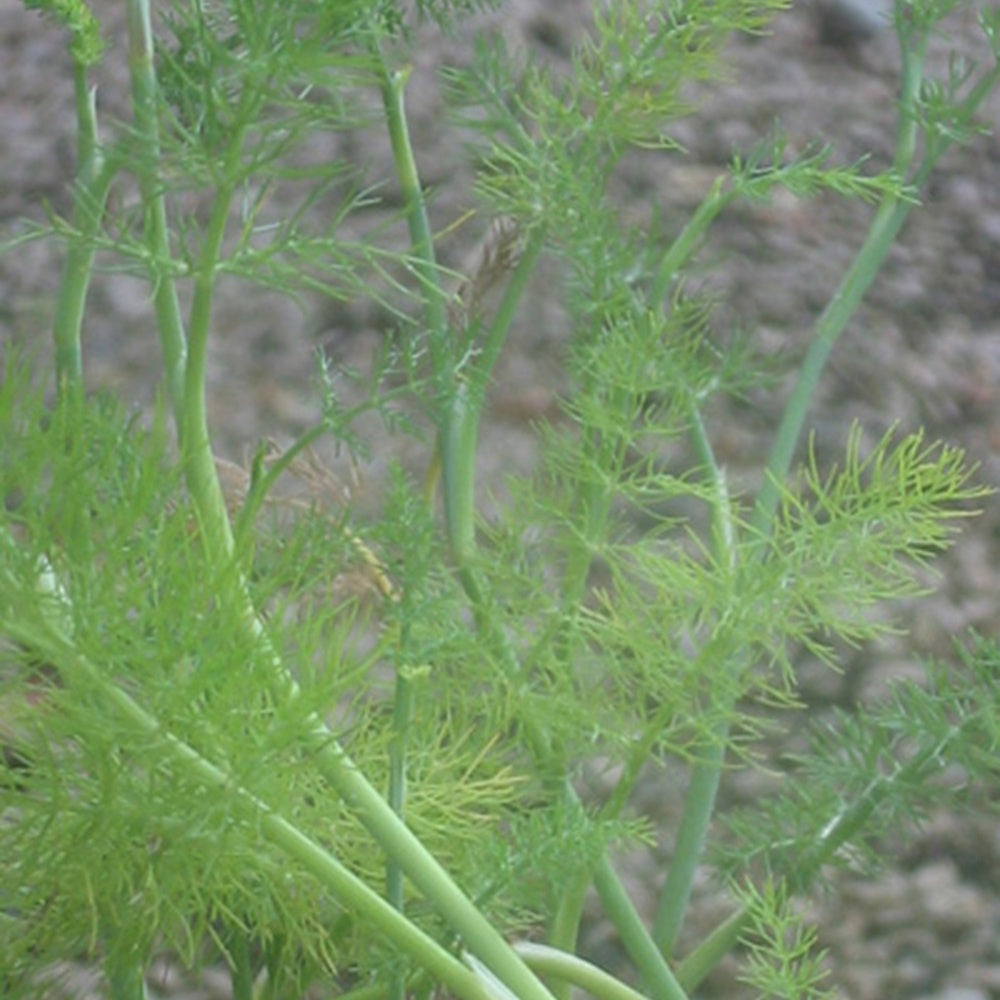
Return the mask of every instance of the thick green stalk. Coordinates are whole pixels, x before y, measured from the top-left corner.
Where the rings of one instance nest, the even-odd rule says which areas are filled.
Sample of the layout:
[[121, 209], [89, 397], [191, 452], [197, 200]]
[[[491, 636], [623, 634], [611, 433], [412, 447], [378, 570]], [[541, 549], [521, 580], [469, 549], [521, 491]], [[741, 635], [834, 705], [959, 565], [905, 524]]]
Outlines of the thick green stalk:
[[587, 994], [600, 1000], [648, 1000], [643, 995], [601, 969], [572, 954], [536, 942], [519, 942], [514, 945], [515, 951], [538, 973], [584, 990]]
[[254, 1000], [254, 985], [253, 966], [248, 937], [243, 928], [236, 928], [226, 943], [230, 966], [230, 986], [232, 993], [232, 1000]]
[[[232, 183], [224, 179], [216, 189], [211, 213], [194, 277], [194, 289], [189, 320], [189, 346], [184, 375], [183, 400], [183, 426], [185, 430], [182, 453], [187, 484], [199, 513], [202, 532], [217, 560], [224, 562], [232, 554], [234, 547], [233, 533], [219, 479], [207, 421], [206, 404], [206, 367], [217, 266], [228, 220], [233, 193]], [[227, 166], [232, 169], [242, 147], [242, 131], [230, 140]]]
[[746, 908], [741, 908], [717, 926], [702, 943], [683, 960], [676, 968], [676, 976], [684, 989], [692, 992], [696, 990], [703, 980], [738, 943], [749, 922], [749, 913]]
[[[572, 951], [576, 949], [580, 925], [587, 892], [593, 880], [593, 873], [586, 869], [575, 873], [561, 889], [552, 917], [547, 928], [546, 939], [552, 947], [562, 951]], [[554, 983], [552, 990], [558, 1000], [569, 1000], [571, 983], [566, 980]]]
[[[164, 197], [158, 173], [160, 145], [157, 115], [157, 91], [148, 0], [128, 0], [128, 19], [135, 127], [145, 146], [139, 179], [146, 210], [146, 238], [149, 244], [155, 304], [165, 360], [167, 386], [175, 417], [187, 484], [199, 515], [203, 537], [218, 565], [224, 563], [235, 549], [232, 529], [218, 477], [207, 423], [205, 393], [206, 366], [216, 274], [234, 189], [232, 179], [242, 152], [244, 133], [240, 127], [229, 139], [211, 212], [194, 275], [194, 285], [187, 339], [169, 266], [172, 258]], [[246, 121], [250, 112], [245, 108], [237, 120]]]
[[157, 83], [155, 75], [149, 0], [126, 0], [126, 7], [135, 137], [138, 147], [138, 180], [145, 212], [145, 239], [148, 247], [154, 306], [164, 359], [166, 385], [180, 442], [184, 442], [184, 372], [187, 354], [186, 335], [171, 267], [172, 256], [163, 185], [158, 170], [160, 159], [160, 143], [157, 113]]
[[466, 947], [522, 1000], [552, 1000], [552, 996], [515, 954], [503, 937], [466, 896], [426, 848], [412, 833], [339, 745], [331, 742], [329, 733], [324, 727], [315, 729], [314, 738], [318, 760], [323, 774], [359, 818], [388, 856], [400, 865], [410, 880], [436, 908], [461, 938]]
[[475, 535], [475, 471], [479, 424], [483, 401], [482, 392], [474, 389], [465, 378], [456, 381], [442, 421], [439, 443], [442, 471], [445, 527], [453, 558], [461, 576], [463, 585], [473, 598], [474, 607], [481, 609], [482, 603], [480, 589], [472, 570], [476, 548]]
[[653, 1000], [687, 1000], [687, 995], [639, 917], [628, 893], [606, 858], [601, 858], [594, 873], [594, 885], [601, 899], [605, 912], [612, 921], [619, 932], [623, 945], [642, 976], [643, 987]]
[[683, 922], [714, 808], [726, 751], [725, 733], [720, 733], [720, 740], [705, 749], [692, 768], [680, 824], [678, 828], [675, 851], [668, 870], [668, 875], [662, 892], [653, 926], [653, 936], [662, 954], [671, 957]]
[[90, 283], [95, 249], [94, 240], [99, 232], [112, 177], [114, 172], [105, 159], [99, 140], [95, 98], [97, 93], [87, 85], [85, 66], [75, 63], [74, 69], [77, 133], [77, 158], [72, 219], [74, 234], [67, 249], [65, 266], [57, 300], [54, 327], [55, 357], [58, 393], [63, 396], [68, 393], [83, 394], [83, 377], [81, 335], [86, 299]]

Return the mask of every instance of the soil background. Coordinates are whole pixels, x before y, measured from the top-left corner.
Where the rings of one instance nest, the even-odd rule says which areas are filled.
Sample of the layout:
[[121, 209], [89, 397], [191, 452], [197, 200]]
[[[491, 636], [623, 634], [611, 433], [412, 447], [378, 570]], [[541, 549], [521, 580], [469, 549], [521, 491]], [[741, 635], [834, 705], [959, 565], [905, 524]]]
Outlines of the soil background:
[[[966, 447], [986, 484], [1000, 485], [1000, 144], [994, 133], [949, 153], [834, 355], [811, 418], [821, 456], [836, 456], [854, 422], [873, 440], [894, 424]], [[892, 151], [900, 62], [891, 31], [845, 45], [823, 35], [818, 10], [803, 2], [779, 16], [764, 37], [733, 39], [726, 55], [731, 80], [701, 87], [699, 112], [673, 130], [688, 154], [639, 154], [626, 159], [618, 184], [624, 212], [658, 211], [682, 224], [736, 149], [747, 150], [780, 121], [792, 151], [829, 141], [841, 163], [870, 154], [873, 168], [888, 165]], [[893, 862], [880, 879], [839, 877], [834, 892], [813, 906], [838, 996], [860, 1000], [1000, 1000], [1000, 833], [995, 820], [942, 813], [904, 845], [886, 844]], [[221, 455], [240, 462], [263, 436], [286, 441], [318, 417], [314, 352], [363, 368], [391, 321], [370, 303], [290, 302], [242, 287], [222, 285], [211, 357], [211, 420]], [[780, 194], [767, 204], [739, 207], [721, 217], [701, 255], [703, 282], [721, 301], [715, 323], [745, 328], [784, 373], [793, 371], [814, 322], [863, 237], [872, 209], [830, 197], [806, 201]], [[73, 87], [61, 33], [13, 0], [0, 2], [0, 233], [11, 235], [24, 217], [40, 219], [43, 200], [65, 211], [73, 163]], [[801, 662], [804, 690], [813, 716], [882, 692], [893, 677], [918, 674], [920, 656], [953, 657], [953, 641], [971, 628], [998, 635], [1000, 503], [992, 499], [940, 566], [936, 595], [895, 611], [909, 632], [861, 650], [847, 650], [840, 675]], [[527, 472], [533, 461], [531, 421], [550, 412], [559, 384], [565, 320], [539, 280], [499, 368], [482, 450], [484, 489], [502, 497], [501, 473]], [[140, 408], [152, 401], [160, 357], [143, 284], [120, 274], [104, 273], [94, 282], [85, 340], [89, 383], [113, 388]], [[442, 231], [471, 205], [460, 136], [446, 124], [434, 72], [441, 64], [463, 59], [462, 42], [429, 35], [420, 44], [408, 97], [412, 131], [425, 184], [434, 189], [433, 222]], [[30, 243], [0, 257], [0, 339], [45, 351], [62, 256], [54, 243]], [[782, 379], [738, 404], [721, 405], [712, 416], [716, 448], [736, 479], [751, 485], [776, 425], [789, 383]], [[498, 25], [513, 46], [531, 45], [559, 71], [568, 70], [570, 47], [587, 24], [589, 5], [581, 0], [513, 0], [498, 14], [475, 19]], [[115, 45], [99, 75], [99, 105], [107, 117], [123, 111], [126, 75], [120, 4], [97, 0], [93, 4]], [[958, 2], [931, 60], [943, 72], [948, 51], [986, 60], [973, 5]], [[376, 132], [321, 140], [320, 154], [366, 162], [374, 179], [391, 177], [384, 139]], [[668, 832], [676, 818], [682, 788], [677, 774], [659, 770], [644, 781], [637, 804]], [[647, 910], [670, 847], [621, 858], [624, 875]], [[166, 962], [153, 981], [152, 995], [197, 1000], [225, 995], [222, 979], [209, 972], [200, 983], [185, 982]], [[442, 262], [461, 269], [483, 233], [475, 219], [441, 242]], [[622, 962], [616, 943], [595, 912], [586, 930], [586, 950], [612, 969]], [[725, 914], [725, 902], [706, 878], [698, 887], [692, 931], [705, 930]], [[358, 503], [377, 503], [381, 472], [394, 452], [383, 439], [362, 471]], [[724, 806], [749, 801], [767, 784], [767, 777], [733, 775], [723, 791]], [[67, 996], [101, 996], [99, 982], [85, 970], [67, 965]], [[745, 996], [728, 964], [711, 979], [700, 996]], [[994, 95], [981, 117], [988, 127], [1000, 122], [1000, 98]], [[382, 210], [373, 208], [356, 225], [374, 228]], [[386, 211], [399, 209], [391, 185], [385, 190]], [[402, 456], [418, 472], [428, 456]]]

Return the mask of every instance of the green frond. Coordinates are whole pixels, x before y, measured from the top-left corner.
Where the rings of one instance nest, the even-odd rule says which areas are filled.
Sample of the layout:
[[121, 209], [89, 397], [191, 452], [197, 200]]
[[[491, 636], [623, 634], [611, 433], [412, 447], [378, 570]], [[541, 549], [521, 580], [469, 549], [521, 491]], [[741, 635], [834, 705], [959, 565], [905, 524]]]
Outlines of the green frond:
[[[327, 598], [358, 549], [336, 512], [324, 518], [318, 508], [277, 522], [258, 536], [255, 584], [275, 615], [267, 627], [273, 648], [286, 653], [299, 679], [299, 697], [285, 698], [275, 684], [273, 655], [248, 629], [230, 567], [208, 565], [194, 528], [195, 516], [166, 461], [162, 441], [99, 400], [45, 414], [40, 397], [19, 392], [13, 373], [0, 395], [5, 444], [0, 489], [9, 500], [0, 529], [6, 555], [0, 581], [0, 629], [7, 638], [0, 675], [1, 731], [27, 768], [4, 765], [1, 780], [4, 907], [16, 909], [14, 954], [42, 962], [60, 957], [71, 938], [87, 955], [107, 951], [143, 962], [165, 940], [194, 962], [216, 918], [246, 929], [257, 941], [288, 935], [300, 959], [326, 969], [355, 958], [330, 941], [329, 925], [344, 915], [318, 884], [303, 874], [290, 875], [286, 859], [246, 819], [239, 797], [246, 791], [297, 822], [299, 828], [377, 883], [382, 875], [379, 854], [321, 777], [302, 744], [316, 716], [327, 717], [361, 766], [374, 776], [385, 772], [387, 731], [372, 706], [357, 699], [363, 677], [375, 664], [353, 633], [356, 602]], [[437, 752], [414, 811], [427, 817], [428, 839], [446, 855], [465, 806], [479, 799], [502, 803], [516, 787], [500, 768], [474, 771], [450, 754]], [[233, 775], [234, 793], [219, 795], [175, 763], [173, 740], [181, 740]], [[109, 686], [124, 690], [160, 723], [157, 737], [120, 715], [106, 699]], [[65, 603], [36, 587], [43, 557]], [[470, 808], [467, 823], [481, 828], [485, 819]], [[312, 600], [308, 626], [294, 618]]]
[[[760, 613], [800, 632], [825, 630], [854, 641], [874, 635], [880, 627], [868, 614], [876, 603], [922, 593], [928, 587], [917, 572], [949, 545], [957, 529], [957, 522], [974, 514], [972, 504], [990, 494], [988, 488], [973, 483], [973, 472], [961, 450], [947, 445], [927, 445], [919, 433], [899, 438], [891, 430], [863, 457], [861, 431], [855, 427], [849, 434], [843, 466], [822, 474], [812, 453], [795, 486], [782, 487], [782, 504], [765, 564], [752, 572], [764, 602]], [[748, 579], [748, 591], [756, 585]]]
[[100, 23], [85, 0], [24, 0], [25, 7], [37, 10], [52, 17], [67, 28], [71, 34], [70, 53], [78, 66], [89, 67], [98, 64], [107, 45], [101, 35]]
[[812, 726], [809, 750], [791, 758], [784, 789], [776, 798], [726, 817], [727, 834], [714, 860], [732, 878], [751, 867], [760, 868], [786, 879], [796, 892], [804, 891], [831, 866], [869, 870], [885, 863], [887, 838], [898, 843], [900, 828], [917, 823], [942, 801], [955, 805], [959, 790], [946, 773], [957, 765], [965, 771], [957, 780], [968, 795], [996, 781], [998, 744], [996, 672], [998, 659], [996, 644], [979, 641], [961, 653], [961, 665], [930, 664], [925, 683], [898, 682], [881, 702], [851, 714], [837, 712], [829, 722]]
[[766, 199], [775, 187], [782, 187], [799, 197], [810, 197], [822, 191], [832, 191], [840, 196], [874, 202], [887, 195], [916, 201], [916, 192], [889, 172], [873, 175], [862, 174], [863, 160], [846, 166], [830, 165], [833, 150], [827, 144], [808, 148], [791, 159], [786, 158], [787, 136], [777, 127], [773, 133], [748, 152], [734, 154], [730, 167], [734, 189], [742, 196], [753, 200]]
[[[456, 27], [490, 0], [176, 0], [157, 11], [155, 65], [148, 64], [146, 2], [130, 7], [134, 119], [100, 150], [84, 69], [101, 56], [98, 23], [81, 0], [26, 0], [71, 30], [83, 168], [70, 218], [49, 221], [70, 252], [72, 315], [56, 405], [10, 360], [0, 394], [0, 990], [26, 995], [40, 968], [73, 952], [135, 986], [155, 949], [172, 948], [190, 968], [222, 958], [250, 994], [251, 971], [267, 970], [272, 994], [303, 995], [318, 975], [330, 986], [426, 997], [443, 982], [466, 1000], [508, 990], [543, 1000], [549, 995], [504, 940], [547, 924], [554, 945], [572, 947], [591, 880], [656, 1000], [684, 996], [663, 958], [673, 950], [709, 826], [721, 772], [764, 727], [753, 705], [795, 707], [797, 653], [833, 660], [835, 644], [861, 642], [887, 629], [883, 603], [924, 592], [928, 566], [986, 494], [958, 449], [893, 432], [868, 447], [855, 427], [837, 467], [822, 468], [814, 448], [791, 480], [785, 474], [826, 356], [943, 150], [979, 129], [973, 113], [1000, 75], [953, 61], [941, 81], [923, 78], [924, 30], [955, 0], [906, 0], [896, 12], [904, 59], [900, 138], [892, 172], [868, 175], [863, 161], [839, 167], [826, 144], [792, 155], [779, 129], [732, 162], [679, 233], [669, 217], [638, 221], [612, 198], [616, 169], [630, 148], [678, 153], [671, 130], [690, 110], [688, 82], [724, 77], [727, 36], [762, 31], [783, 0], [596, 3], [566, 66], [480, 38], [468, 66], [444, 71], [449, 103], [476, 147], [479, 206], [524, 244], [492, 324], [465, 316], [445, 293], [401, 98], [418, 22]], [[748, 982], [766, 997], [824, 998], [823, 970], [788, 898], [819, 880], [828, 866], [884, 860], [886, 832], [919, 819], [960, 781], [993, 787], [1000, 741], [996, 645], [977, 643], [959, 671], [933, 666], [926, 685], [894, 687], [884, 702], [816, 728], [808, 755], [791, 760], [783, 793], [729, 819], [717, 861], [745, 907]], [[776, 444], [772, 478], [751, 515], [713, 450], [710, 404], [767, 377], [746, 335], [727, 333], [684, 271], [715, 218], [738, 199], [765, 199], [780, 185], [803, 198], [823, 191], [880, 202], [870, 236], [822, 319]], [[319, 361], [321, 420], [285, 449], [264, 441], [245, 470], [211, 454], [203, 377], [216, 290], [234, 279], [295, 295], [375, 300], [397, 325], [365, 376]], [[536, 474], [512, 482], [495, 521], [473, 524], [477, 432], [490, 380], [517, 302], [543, 252], [557, 273], [551, 289], [570, 327], [558, 417], [539, 427]], [[159, 413], [148, 423], [107, 397], [84, 395], [78, 324], [96, 251], [151, 281], [181, 456]], [[670, 754], [692, 763], [692, 780], [652, 941], [611, 874], [609, 847], [650, 833], [627, 809], [644, 764]], [[428, 448], [436, 431], [445, 487], [444, 529], [425, 488], [392, 467], [373, 513], [354, 508], [349, 487], [311, 451], [324, 434], [352, 457], [367, 454], [359, 417], [375, 415]], [[357, 240], [349, 234], [359, 213], [378, 203], [384, 180], [313, 155], [315, 132], [352, 132], [386, 124], [406, 206]], [[120, 170], [134, 174], [143, 198], [107, 218], [104, 197]], [[601, 766], [604, 801], [585, 801], [581, 777]], [[195, 289], [188, 328], [177, 311], [187, 282]], [[381, 250], [409, 226], [411, 253]], [[984, 14], [983, 27], [996, 55], [997, 19]], [[80, 392], [63, 392], [69, 366]]]
[[577, 804], [564, 802], [548, 803], [528, 799], [520, 810], [512, 810], [501, 834], [480, 838], [473, 848], [474, 858], [469, 870], [476, 872], [472, 898], [512, 926], [529, 928], [549, 913], [560, 890], [567, 882], [592, 869], [609, 847], [627, 846], [649, 838], [647, 825], [636, 820], [607, 819]]
[[446, 28], [474, 13], [494, 9], [500, 6], [501, 0], [416, 0], [416, 9], [419, 17], [429, 19], [433, 21], [440, 26]]
[[802, 917], [795, 912], [784, 883], [768, 879], [760, 886], [744, 883], [736, 887], [736, 895], [746, 909], [749, 919], [748, 926], [741, 939], [746, 952], [745, 967], [739, 978], [753, 988], [762, 1000], [832, 1000], [836, 993], [827, 983], [831, 971], [824, 965], [825, 953], [817, 947], [815, 929], [806, 925]]

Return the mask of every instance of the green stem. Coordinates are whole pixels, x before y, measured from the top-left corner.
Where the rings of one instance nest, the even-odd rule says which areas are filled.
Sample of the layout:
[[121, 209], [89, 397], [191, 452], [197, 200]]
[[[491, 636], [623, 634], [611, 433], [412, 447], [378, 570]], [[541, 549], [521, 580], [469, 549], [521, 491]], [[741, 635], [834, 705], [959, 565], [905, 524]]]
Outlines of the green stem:
[[[406, 754], [413, 700], [412, 681], [406, 674], [405, 669], [397, 670], [393, 722], [393, 741], [390, 752], [390, 769], [387, 799], [390, 807], [401, 819], [405, 817], [406, 782]], [[387, 873], [387, 900], [402, 912], [403, 906], [403, 874], [397, 863], [390, 862]]]
[[479, 423], [483, 400], [483, 393], [463, 379], [457, 382], [443, 418], [439, 440], [442, 470], [445, 527], [454, 561], [460, 572], [466, 590], [475, 595], [474, 606], [481, 608], [482, 602], [478, 586], [471, 572], [476, 549], [475, 534], [475, 472]]
[[[572, 877], [560, 892], [546, 935], [547, 940], [552, 947], [565, 951], [575, 951], [587, 891], [593, 879], [591, 870], [583, 870]], [[569, 1000], [569, 981], [553, 985], [553, 992], [558, 1000]]]
[[230, 983], [232, 994], [232, 1000], [254, 1000], [254, 978], [248, 937], [246, 931], [238, 926], [230, 935], [226, 944], [228, 953], [230, 968]]
[[759, 538], [765, 538], [770, 534], [781, 493], [781, 484], [785, 482], [815, 391], [832, 351], [878, 271], [908, 215], [912, 205], [890, 194], [883, 202], [877, 212], [864, 243], [817, 323], [816, 329], [782, 418], [765, 472], [765, 477], [759, 493], [751, 523], [752, 528]]
[[467, 375], [455, 376], [440, 422], [439, 439], [446, 530], [452, 554], [463, 586], [470, 599], [479, 628], [494, 639], [496, 648], [503, 649], [506, 645], [495, 632], [497, 628], [486, 614], [482, 592], [473, 568], [476, 547], [475, 536], [475, 495], [479, 424], [487, 386], [520, 301], [536, 265], [544, 244], [543, 234], [536, 230], [531, 233], [519, 260], [506, 285], [496, 312], [483, 338], [482, 346]]
[[532, 969], [540, 974], [562, 981], [568, 985], [577, 987], [599, 1000], [649, 1000], [645, 996], [599, 968], [572, 954], [549, 946], [532, 942], [519, 942], [514, 944], [514, 949]]
[[405, 89], [410, 69], [390, 70], [379, 52], [377, 56], [382, 67], [381, 93], [396, 171], [403, 194], [415, 273], [419, 281], [425, 305], [425, 320], [431, 364], [439, 392], [447, 391], [452, 365], [451, 352], [449, 344], [445, 294], [442, 288], [440, 271], [435, 258], [433, 238], [409, 133], [405, 108]]
[[[233, 533], [219, 479], [207, 421], [206, 402], [206, 365], [217, 267], [228, 220], [233, 193], [232, 183], [224, 181], [216, 188], [212, 210], [194, 277], [194, 289], [188, 326], [189, 344], [183, 387], [183, 424], [185, 431], [182, 452], [187, 483], [201, 520], [202, 534], [217, 562], [224, 563], [234, 550]], [[239, 132], [230, 141], [227, 166], [232, 167], [242, 148], [243, 134]], [[233, 171], [224, 169], [224, 176], [230, 176]]]
[[[412, 681], [404, 665], [396, 669], [393, 721], [393, 739], [390, 751], [389, 785], [387, 798], [389, 806], [401, 819], [405, 818], [407, 747], [412, 712], [413, 698]], [[389, 859], [386, 868], [386, 896], [388, 903], [402, 914], [404, 910], [404, 879], [402, 867], [394, 859]], [[389, 985], [388, 1000], [405, 1000], [406, 970], [396, 967], [393, 971]], [[400, 639], [399, 648], [405, 648], [406, 639], [405, 633]]]
[[[770, 535], [780, 496], [780, 484], [785, 481], [816, 387], [836, 343], [881, 266], [913, 204], [895, 193], [885, 196], [874, 217], [866, 239], [816, 325], [807, 353], [780, 424], [750, 525], [758, 540]], [[729, 725], [723, 721], [718, 742], [707, 748], [693, 769], [678, 833], [677, 846], [654, 922], [654, 936], [665, 955], [671, 955], [683, 922], [697, 864], [706, 838], [724, 762]], [[897, 177], [905, 177], [911, 173], [916, 145], [917, 118], [914, 110], [922, 74], [922, 47], [904, 52], [904, 72], [899, 129], [893, 167]]]
[[720, 176], [714, 181], [710, 190], [661, 259], [648, 292], [648, 299], [655, 309], [663, 302], [681, 269], [703, 238], [710, 225], [726, 206], [736, 198], [737, 194], [733, 189], [726, 189], [727, 176]]
[[687, 1000], [687, 995], [645, 927], [622, 883], [621, 883], [606, 857], [600, 860], [594, 873], [594, 884], [603, 905], [605, 912], [614, 924], [620, 935], [622, 943], [642, 977], [643, 986], [653, 1000]]
[[386, 854], [402, 868], [410, 880], [434, 905], [461, 938], [468, 950], [480, 960], [522, 1000], [552, 1000], [551, 995], [515, 954], [499, 932], [458, 887], [449, 875], [410, 831], [381, 795], [376, 791], [342, 748], [331, 740], [329, 731], [318, 726], [314, 734], [318, 762], [325, 777], [358, 816]]
[[67, 251], [65, 266], [59, 290], [54, 325], [55, 357], [58, 393], [62, 396], [68, 393], [82, 394], [83, 378], [81, 335], [86, 299], [91, 279], [94, 254], [94, 240], [99, 231], [114, 170], [106, 162], [99, 140], [95, 98], [97, 93], [88, 87], [85, 67], [77, 62], [74, 67], [77, 131], [77, 163], [73, 207], [73, 236]]
[[[438, 418], [438, 445], [445, 484], [445, 518], [454, 557], [461, 571], [467, 572], [473, 545], [474, 479], [470, 476], [455, 477], [455, 456], [466, 456], [475, 450], [481, 395], [477, 401], [470, 400], [469, 387], [465, 382], [455, 383], [453, 349], [450, 345], [445, 296], [435, 256], [432, 233], [409, 132], [405, 107], [405, 89], [410, 70], [390, 70], [380, 52], [376, 54], [382, 67], [381, 93], [397, 176], [403, 194], [415, 272], [424, 298], [426, 330], [431, 368], [440, 414]], [[476, 586], [471, 577], [467, 585]]]
[[147, 993], [144, 974], [144, 970], [138, 966], [116, 967], [106, 967], [106, 972], [109, 1000], [147, 1000]]
[[[662, 955], [672, 956], [683, 921], [714, 809], [728, 742], [729, 724], [727, 711], [720, 725], [716, 740], [704, 749], [692, 769], [673, 856], [654, 920], [652, 935]], [[706, 474], [712, 485], [713, 500], [711, 508], [713, 542], [720, 571], [734, 568], [737, 556], [737, 542], [725, 472], [717, 461], [698, 407], [692, 399], [689, 410], [692, 437]], [[720, 657], [720, 669], [733, 669], [724, 657]]]
[[[606, 915], [616, 929], [625, 949], [640, 975], [649, 995], [657, 1000], [680, 1000], [684, 995], [669, 967], [638, 913], [623, 883], [606, 857], [602, 857], [594, 871], [585, 870], [565, 888], [558, 901], [548, 935], [549, 943], [563, 950], [575, 949], [583, 903], [582, 896], [591, 882], [598, 893]], [[565, 778], [563, 789], [568, 799], [579, 807], [579, 800], [569, 781]], [[555, 996], [564, 996], [566, 984], [555, 984]]]
[[533, 232], [506, 286], [496, 313], [486, 333], [471, 372], [460, 375], [448, 325], [445, 296], [442, 289], [424, 197], [408, 130], [404, 98], [408, 71], [388, 69], [380, 53], [376, 54], [382, 66], [382, 97], [397, 175], [404, 197], [414, 265], [425, 301], [425, 321], [438, 407], [438, 450], [442, 472], [446, 531], [459, 578], [470, 599], [478, 627], [501, 653], [509, 649], [494, 620], [487, 614], [484, 596], [473, 566], [475, 551], [475, 468], [479, 423], [486, 387], [522, 295], [544, 244], [540, 232]]
[[534, 273], [545, 242], [543, 229], [533, 228], [526, 238], [523, 250], [507, 282], [493, 318], [482, 338], [475, 361], [474, 370], [476, 378], [482, 381], [484, 389], [491, 376], [528, 283]]
[[[763, 540], [770, 534], [780, 498], [781, 486], [785, 481], [821, 376], [833, 349], [881, 267], [914, 204], [912, 200], [891, 192], [882, 199], [862, 245], [816, 324], [811, 341], [780, 423], [751, 521], [751, 529]], [[916, 108], [923, 75], [923, 64], [926, 41], [925, 37], [912, 47], [902, 46], [903, 76], [900, 101], [900, 122], [894, 154], [893, 172], [900, 179], [910, 176], [913, 169], [919, 126]]]
[[153, 299], [164, 359], [166, 385], [173, 412], [179, 440], [184, 443], [184, 373], [187, 353], [186, 336], [172, 271], [169, 229], [162, 182], [159, 176], [160, 144], [157, 110], [157, 83], [155, 75], [149, 0], [126, 0], [126, 7], [135, 137], [140, 148], [137, 160], [141, 165], [138, 178], [145, 214], [145, 239], [149, 254], [149, 270], [153, 288]]
[[431, 366], [440, 409], [438, 445], [444, 489], [445, 521], [453, 555], [465, 588], [476, 598], [473, 603], [481, 608], [481, 592], [470, 565], [475, 550], [474, 529], [475, 462], [479, 422], [487, 383], [507, 335], [518, 304], [537, 263], [544, 241], [540, 232], [533, 232], [506, 286], [504, 294], [480, 346], [471, 372], [461, 378], [455, 368], [457, 362], [448, 327], [446, 301], [434, 252], [433, 238], [407, 123], [404, 99], [408, 70], [389, 70], [381, 54], [377, 55], [382, 65], [382, 97], [397, 176], [403, 193], [414, 265], [425, 301], [425, 317]]
[[678, 980], [686, 990], [693, 992], [726, 955], [737, 945], [749, 920], [749, 911], [745, 908], [741, 908], [716, 927], [702, 943], [677, 966], [676, 973]]
[[672, 955], [688, 904], [715, 803], [725, 756], [728, 724], [717, 743], [707, 748], [692, 769], [675, 848], [659, 903], [653, 927], [653, 936], [662, 953], [668, 957]]

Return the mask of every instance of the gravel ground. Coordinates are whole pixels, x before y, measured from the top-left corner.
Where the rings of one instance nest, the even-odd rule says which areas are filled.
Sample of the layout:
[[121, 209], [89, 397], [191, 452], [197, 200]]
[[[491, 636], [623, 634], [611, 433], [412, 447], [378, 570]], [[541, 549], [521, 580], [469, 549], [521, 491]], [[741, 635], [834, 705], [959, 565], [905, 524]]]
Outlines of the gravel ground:
[[[983, 482], [1000, 480], [1000, 185], [998, 140], [993, 134], [949, 155], [838, 350], [816, 404], [814, 419], [820, 451], [837, 450], [853, 420], [875, 438], [893, 422], [962, 445], [980, 465]], [[876, 167], [889, 162], [899, 64], [892, 38], [885, 31], [844, 46], [819, 8], [801, 5], [782, 15], [765, 38], [734, 41], [728, 55], [735, 83], [704, 88], [702, 112], [678, 130], [689, 157], [634, 156], [622, 174], [622, 192], [638, 212], [654, 204], [680, 219], [694, 207], [735, 146], [748, 147], [779, 119], [796, 150], [821, 137], [845, 163], [870, 152]], [[987, 1000], [1000, 997], [1000, 832], [992, 821], [940, 814], [905, 848], [882, 879], [844, 878], [814, 910], [840, 996], [854, 1000]], [[317, 345], [337, 360], [363, 364], [380, 337], [384, 318], [363, 305], [306, 302], [303, 309], [243, 291], [222, 297], [212, 358], [212, 419], [222, 453], [237, 460], [262, 436], [287, 437], [316, 417], [316, 404], [308, 386]], [[758, 342], [781, 358], [794, 359], [863, 233], [871, 209], [826, 198], [807, 202], [780, 195], [771, 204], [741, 208], [720, 220], [704, 253], [713, 266], [704, 278], [725, 304], [719, 319], [754, 330]], [[60, 35], [11, 0], [0, 1], [0, 121], [0, 228], [7, 230], [44, 199], [65, 208], [72, 157], [72, 92]], [[882, 691], [889, 678], [910, 673], [919, 655], [949, 655], [953, 637], [970, 627], [997, 636], [999, 506], [992, 502], [942, 565], [941, 589], [933, 599], [901, 610], [910, 633], [853, 654], [839, 678], [802, 664], [807, 696], [815, 711]], [[548, 410], [558, 380], [562, 320], [539, 281], [527, 315], [500, 367], [483, 453], [483, 481], [532, 466], [530, 419]], [[142, 406], [153, 396], [154, 356], [144, 289], [121, 275], [103, 275], [95, 284], [87, 334], [91, 382], [112, 386]], [[457, 217], [467, 204], [457, 138], [443, 125], [433, 69], [460, 49], [436, 43], [421, 45], [411, 92], [412, 129], [426, 181], [439, 190], [433, 212], [439, 225]], [[0, 258], [0, 337], [43, 346], [59, 272], [55, 248], [33, 243]], [[771, 389], [717, 414], [717, 450], [736, 475], [752, 478], [780, 411], [782, 393]], [[511, 42], [541, 45], [558, 68], [585, 15], [583, 1], [514, 0], [502, 22]], [[946, 47], [978, 54], [972, 6], [959, 3], [933, 59], [941, 66]], [[221, 982], [186, 983], [165, 966], [155, 979], [153, 994], [197, 1000], [225, 995]], [[669, 825], [679, 804], [669, 776], [659, 772], [644, 784], [641, 804]], [[595, 918], [586, 935], [591, 955], [613, 967], [620, 959], [607, 927]], [[708, 880], [699, 887], [694, 928], [711, 926], [725, 908]], [[656, 852], [635, 852], [622, 865], [642, 902]], [[112, 59], [102, 72], [101, 105], [111, 111], [119, 103], [125, 67]], [[442, 247], [446, 263], [460, 265], [477, 235], [462, 231]], [[354, 153], [383, 171], [385, 151], [373, 135], [358, 137]], [[727, 965], [706, 985], [705, 996], [742, 996]], [[734, 777], [725, 788], [725, 801], [742, 802], [757, 794], [759, 779]], [[79, 998], [101, 995], [84, 970], [69, 967], [70, 993]], [[114, 38], [121, 35], [119, 4], [94, 2]], [[363, 475], [374, 495], [388, 452], [383, 450]], [[1000, 100], [994, 97], [982, 118], [997, 122]]]

